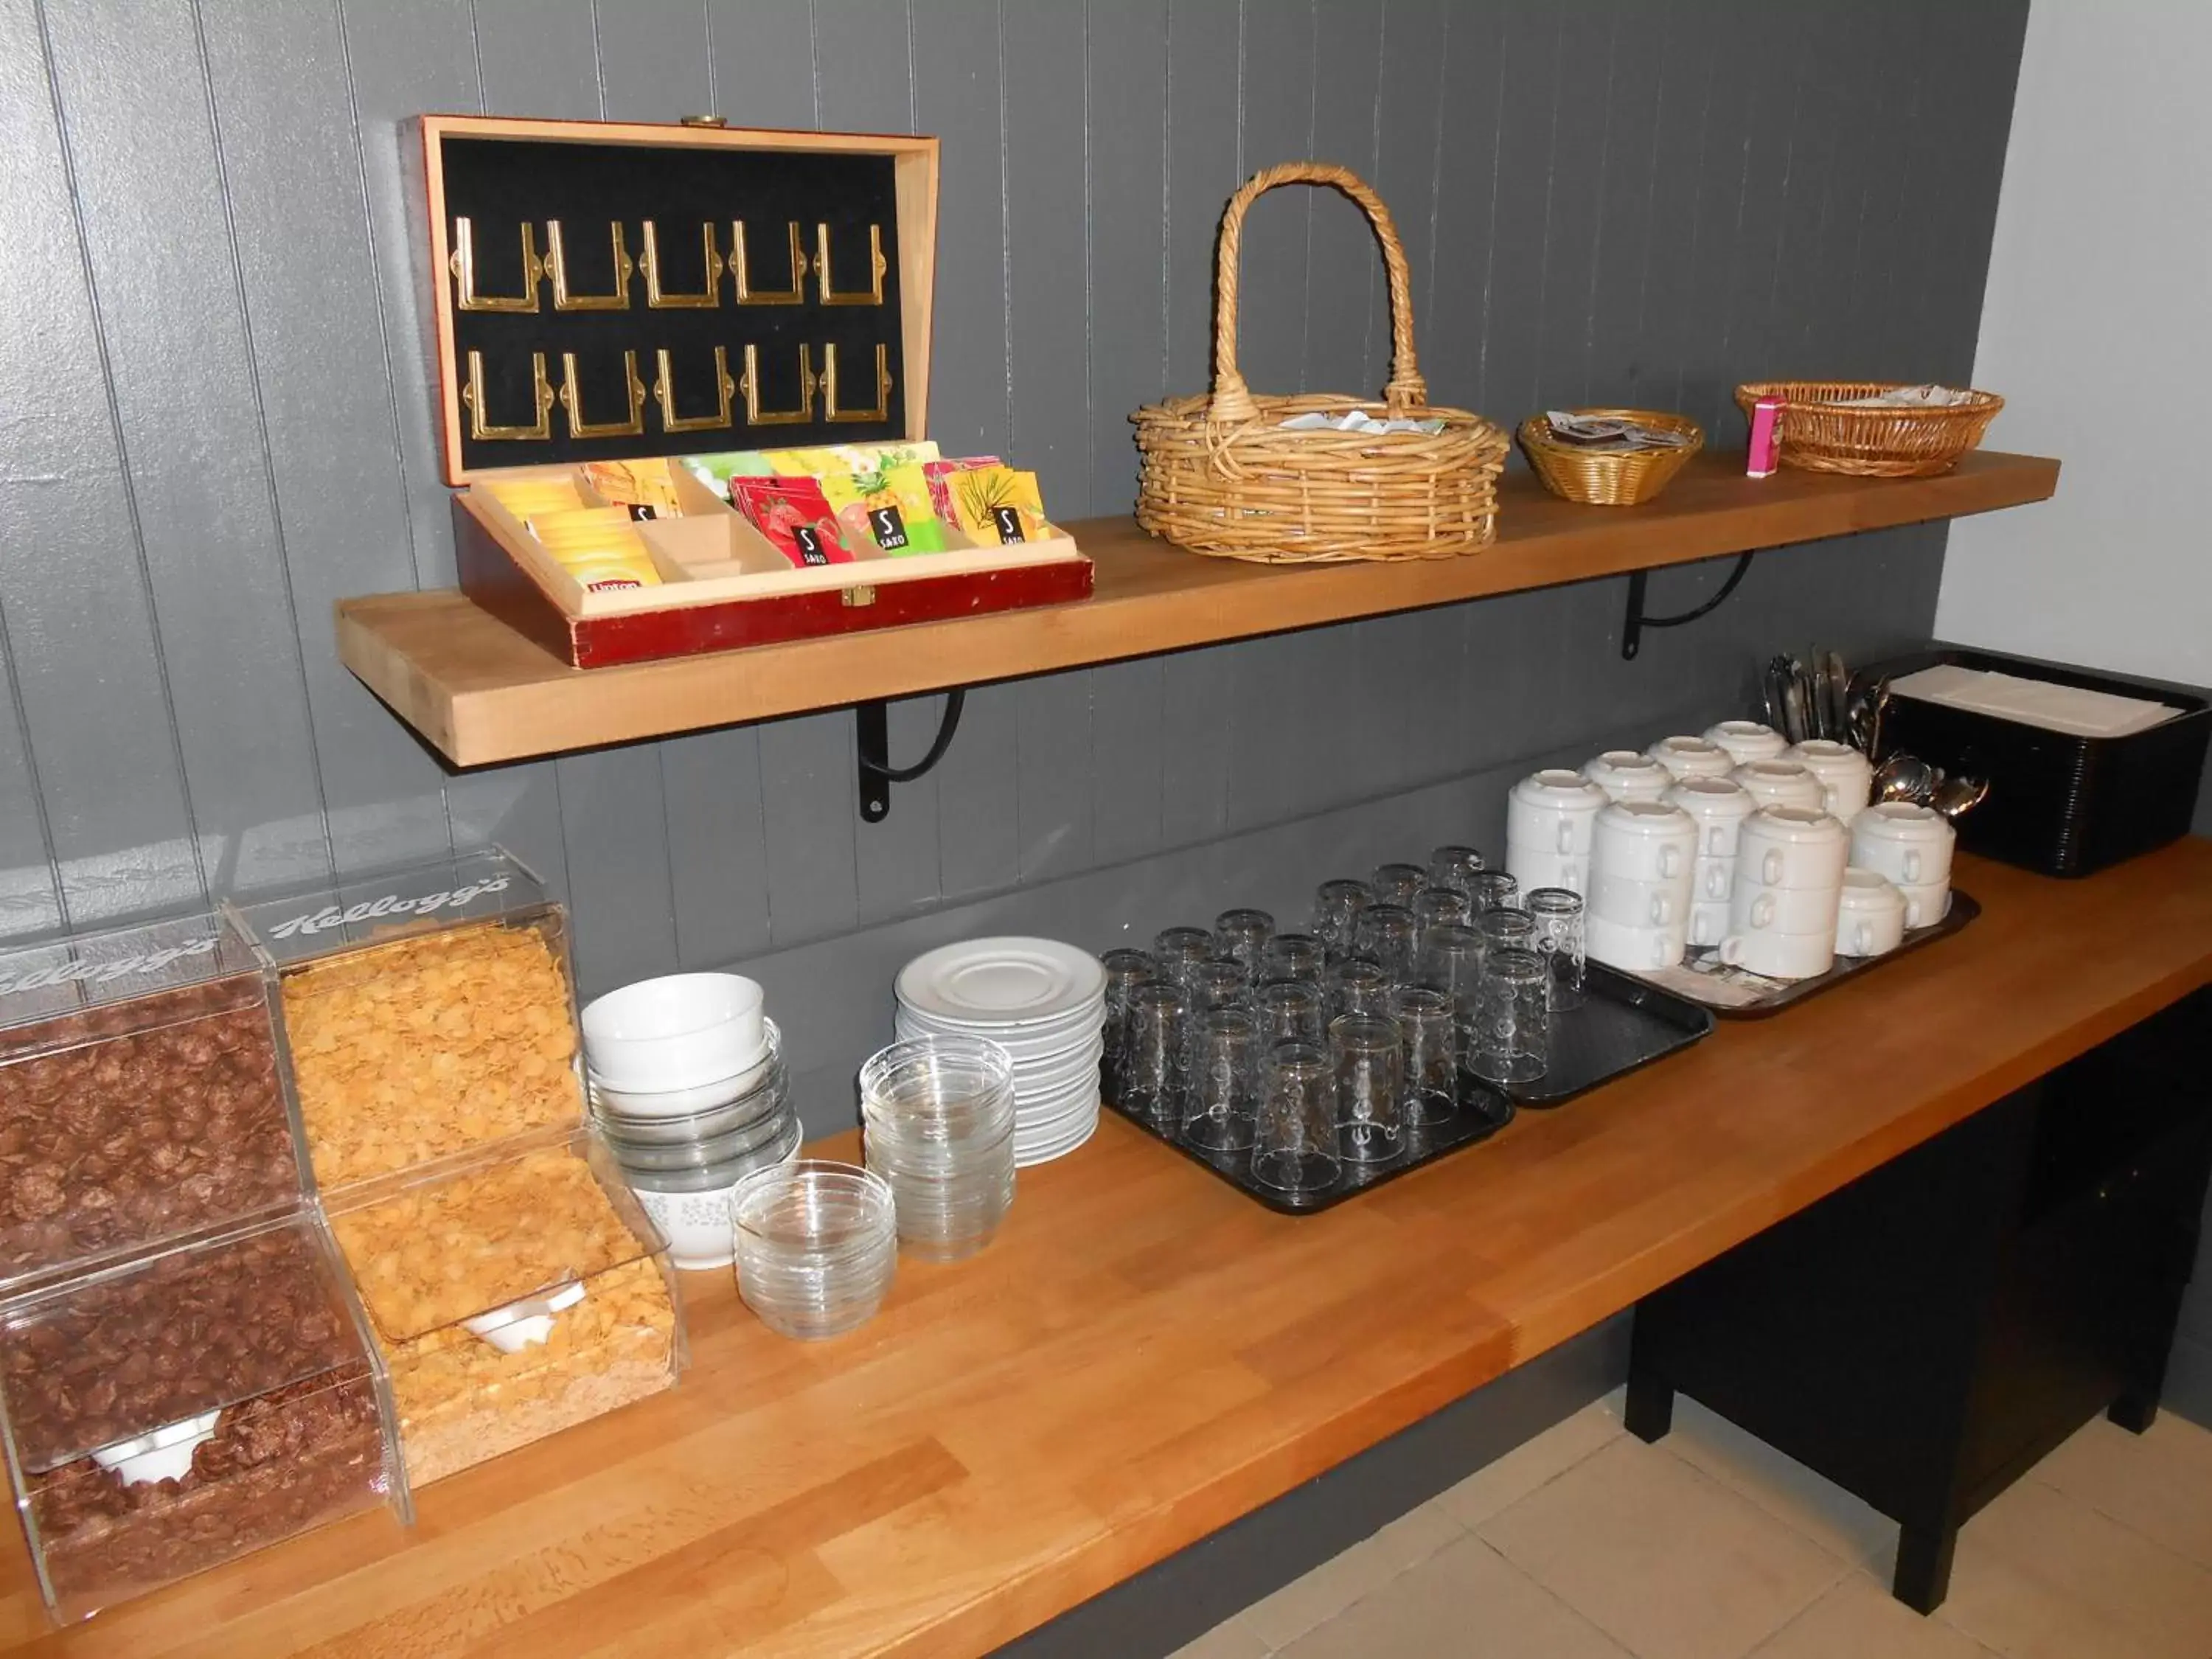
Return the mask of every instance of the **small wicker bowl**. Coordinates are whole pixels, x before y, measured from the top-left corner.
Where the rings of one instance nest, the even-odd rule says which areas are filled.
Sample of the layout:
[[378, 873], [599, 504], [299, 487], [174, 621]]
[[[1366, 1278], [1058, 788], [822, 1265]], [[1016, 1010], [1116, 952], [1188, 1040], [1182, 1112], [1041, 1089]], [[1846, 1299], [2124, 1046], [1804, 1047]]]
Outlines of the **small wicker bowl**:
[[1691, 442], [1677, 449], [1604, 453], [1558, 442], [1551, 436], [1547, 416], [1539, 414], [1524, 420], [1518, 430], [1519, 441], [1535, 473], [1552, 492], [1571, 501], [1590, 505], [1634, 506], [1655, 498], [1703, 447], [1704, 433], [1696, 422], [1680, 414], [1635, 409], [1595, 408], [1566, 411], [1589, 417], [1626, 419], [1652, 428], [1686, 434]]
[[1927, 477], [1946, 472], [1977, 445], [2005, 400], [1996, 394], [1972, 390], [1960, 404], [1932, 408], [1846, 406], [1846, 402], [1896, 389], [1905, 383], [1785, 381], [1741, 385], [1735, 398], [1749, 418], [1760, 398], [1781, 398], [1778, 460], [1785, 466], [1862, 477]]

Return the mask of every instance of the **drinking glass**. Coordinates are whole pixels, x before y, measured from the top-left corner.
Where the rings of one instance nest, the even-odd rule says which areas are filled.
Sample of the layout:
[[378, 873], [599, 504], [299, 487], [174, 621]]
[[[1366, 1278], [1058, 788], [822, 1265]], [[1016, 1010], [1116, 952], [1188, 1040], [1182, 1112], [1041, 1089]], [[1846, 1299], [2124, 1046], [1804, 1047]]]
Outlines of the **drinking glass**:
[[1415, 896], [1428, 884], [1428, 872], [1422, 866], [1404, 863], [1387, 863], [1378, 866], [1372, 873], [1370, 883], [1376, 903], [1393, 905], [1410, 910]]
[[1255, 1007], [1265, 1034], [1270, 1042], [1301, 1042], [1320, 1047], [1325, 1037], [1324, 1008], [1317, 988], [1304, 981], [1270, 981], [1256, 994]]
[[1518, 880], [1510, 873], [1500, 871], [1484, 871], [1469, 877], [1469, 892], [1473, 910], [1478, 917], [1488, 912], [1515, 908], [1519, 904]]
[[1565, 889], [1537, 888], [1527, 895], [1527, 909], [1534, 925], [1534, 945], [1550, 969], [1550, 1007], [1555, 1012], [1580, 1006], [1584, 1000], [1585, 951], [1584, 901], [1580, 895]]
[[1263, 1036], [1259, 1019], [1248, 1006], [1224, 1006], [1207, 1011], [1195, 1023], [1194, 1054], [1182, 1120], [1182, 1138], [1188, 1145], [1212, 1151], [1236, 1151], [1253, 1146], [1256, 1130]]
[[1394, 904], [1377, 904], [1369, 907], [1360, 917], [1356, 942], [1356, 953], [1378, 963], [1395, 986], [1410, 982], [1415, 966], [1419, 929], [1411, 910]]
[[1215, 919], [1214, 932], [1214, 957], [1232, 959], [1242, 965], [1249, 982], [1259, 983], [1262, 953], [1275, 931], [1274, 918], [1266, 911], [1249, 908], [1226, 910]]
[[1362, 1163], [1384, 1163], [1398, 1156], [1403, 1146], [1404, 1093], [1403, 1055], [1398, 1025], [1389, 1018], [1348, 1014], [1334, 1021], [1329, 1029], [1336, 1099], [1339, 1149], [1345, 1159]]
[[1158, 964], [1150, 953], [1132, 948], [1120, 948], [1106, 952], [1101, 961], [1106, 971], [1106, 984], [1101, 1069], [1103, 1087], [1109, 1099], [1118, 1098], [1121, 1060], [1127, 1038], [1129, 996], [1137, 986], [1157, 978]]
[[1322, 939], [1331, 960], [1340, 960], [1354, 953], [1357, 926], [1360, 914], [1373, 902], [1373, 893], [1365, 882], [1347, 878], [1338, 878], [1324, 882], [1316, 891], [1310, 933]]
[[1251, 988], [1243, 963], [1226, 957], [1214, 957], [1194, 965], [1188, 970], [1186, 994], [1194, 1016], [1220, 1007], [1248, 1002]]
[[1492, 949], [1487, 956], [1469, 1053], [1469, 1069], [1478, 1077], [1496, 1084], [1532, 1081], [1543, 1076], [1549, 1064], [1549, 969], [1536, 951], [1516, 948]]
[[1182, 989], [1160, 981], [1139, 986], [1132, 994], [1127, 1040], [1123, 1056], [1118, 1104], [1127, 1113], [1146, 1118], [1170, 1135], [1178, 1125], [1185, 1074], [1188, 1001]]
[[1486, 954], [1504, 949], [1534, 950], [1535, 946], [1535, 923], [1526, 910], [1512, 908], [1486, 912], [1478, 919], [1477, 932], [1482, 936]]
[[1404, 1058], [1405, 1121], [1411, 1125], [1432, 1126], [1449, 1120], [1456, 1109], [1459, 1036], [1452, 1001], [1445, 992], [1411, 986], [1396, 991], [1392, 1000], [1392, 1016], [1400, 1030]]
[[1153, 953], [1158, 965], [1158, 977], [1184, 989], [1188, 987], [1190, 969], [1214, 955], [1213, 937], [1210, 930], [1191, 927], [1172, 927], [1161, 931], [1155, 938]]
[[1470, 898], [1467, 893], [1456, 888], [1431, 885], [1424, 888], [1416, 896], [1413, 908], [1418, 926], [1424, 934], [1431, 927], [1443, 924], [1464, 925], [1471, 921], [1473, 914]]
[[1417, 985], [1444, 993], [1451, 1000], [1455, 1020], [1463, 1025], [1472, 1016], [1480, 979], [1486, 947], [1482, 935], [1472, 927], [1444, 924], [1431, 929], [1424, 938], [1416, 970]]
[[1338, 1148], [1333, 1066], [1328, 1049], [1318, 1044], [1303, 1042], [1274, 1043], [1262, 1063], [1263, 1085], [1252, 1166], [1255, 1180], [1276, 1190], [1297, 1194], [1326, 1188], [1338, 1180], [1341, 1168]]
[[1319, 938], [1310, 933], [1289, 933], [1276, 934], [1267, 944], [1262, 959], [1261, 977], [1263, 981], [1294, 980], [1312, 984], [1318, 989], [1326, 961], [1326, 947]]
[[1364, 957], [1350, 957], [1334, 965], [1328, 972], [1327, 994], [1328, 1013], [1332, 1019], [1348, 1014], [1387, 1015], [1393, 983], [1379, 964]]
[[1486, 871], [1486, 862], [1483, 854], [1474, 848], [1458, 845], [1448, 845], [1435, 848], [1431, 854], [1429, 870], [1430, 885], [1450, 888], [1471, 896], [1471, 878]]

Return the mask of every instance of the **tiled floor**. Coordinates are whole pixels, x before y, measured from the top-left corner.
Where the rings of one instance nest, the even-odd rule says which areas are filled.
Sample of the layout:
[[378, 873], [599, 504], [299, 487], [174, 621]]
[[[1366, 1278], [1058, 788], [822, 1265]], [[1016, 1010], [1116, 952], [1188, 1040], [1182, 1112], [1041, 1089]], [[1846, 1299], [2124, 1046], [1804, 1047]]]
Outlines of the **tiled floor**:
[[1588, 1408], [1207, 1633], [1176, 1656], [1182, 1659], [2212, 1659], [2212, 1433], [2166, 1414], [2141, 1439], [2095, 1421], [1969, 1523], [1961, 1534], [1948, 1602], [1924, 1620], [1887, 1595], [1897, 1528], [1853, 1498], [1686, 1399], [1677, 1400], [1674, 1431], [1656, 1447], [1625, 1434], [1617, 1395]]

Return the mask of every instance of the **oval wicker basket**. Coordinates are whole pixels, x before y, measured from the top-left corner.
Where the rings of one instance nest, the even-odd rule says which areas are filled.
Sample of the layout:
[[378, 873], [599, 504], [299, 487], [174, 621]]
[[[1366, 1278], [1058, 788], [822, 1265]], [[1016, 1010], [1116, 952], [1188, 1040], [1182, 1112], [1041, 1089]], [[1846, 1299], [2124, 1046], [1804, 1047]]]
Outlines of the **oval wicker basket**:
[[[1409, 276], [1402, 246], [1385, 205], [1354, 173], [1331, 164], [1295, 161], [1261, 171], [1234, 193], [1224, 212], [1218, 241], [1212, 392], [1146, 406], [1132, 416], [1142, 459], [1136, 518], [1147, 531], [1198, 553], [1266, 562], [1385, 561], [1455, 556], [1484, 547], [1496, 536], [1497, 483], [1509, 445], [1503, 432], [1472, 411], [1430, 405], [1413, 349]], [[1376, 434], [1281, 429], [1280, 421], [1306, 412], [1339, 413], [1373, 406], [1373, 400], [1329, 395], [1261, 397], [1252, 395], [1237, 366], [1238, 268], [1243, 223], [1252, 201], [1275, 185], [1295, 182], [1335, 186], [1359, 205], [1371, 222], [1387, 266], [1392, 337], [1392, 368], [1382, 401], [1387, 417], [1444, 421], [1442, 432]]]
[[1633, 506], [1654, 498], [1704, 446], [1704, 430], [1686, 416], [1669, 412], [1616, 408], [1579, 409], [1570, 412], [1595, 418], [1627, 419], [1649, 428], [1684, 434], [1691, 441], [1680, 448], [1606, 453], [1557, 442], [1552, 436], [1546, 415], [1528, 416], [1519, 428], [1517, 435], [1534, 471], [1548, 489], [1571, 501], [1592, 505]]
[[1945, 472], [1977, 444], [2005, 401], [1996, 394], [1972, 390], [1964, 403], [1944, 407], [1846, 406], [1843, 401], [1893, 391], [1906, 383], [1783, 381], [1745, 384], [1736, 389], [1735, 398], [1748, 417], [1760, 398], [1779, 398], [1778, 459], [1782, 465], [1802, 469], [1869, 477], [1924, 477]]

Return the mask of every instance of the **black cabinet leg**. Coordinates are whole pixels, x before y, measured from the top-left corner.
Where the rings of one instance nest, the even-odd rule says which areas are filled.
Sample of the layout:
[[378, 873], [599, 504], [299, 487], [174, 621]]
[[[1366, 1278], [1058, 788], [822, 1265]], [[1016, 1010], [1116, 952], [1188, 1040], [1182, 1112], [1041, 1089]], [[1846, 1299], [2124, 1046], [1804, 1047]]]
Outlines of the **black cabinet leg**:
[[1674, 1388], [1650, 1364], [1638, 1364], [1632, 1359], [1626, 1391], [1624, 1421], [1628, 1431], [1644, 1442], [1656, 1443], [1670, 1431], [1674, 1395]]
[[1901, 1530], [1893, 1590], [1894, 1597], [1923, 1615], [1932, 1613], [1947, 1597], [1957, 1534], [1955, 1526], [1917, 1526], [1907, 1524]]
[[2147, 1431], [2155, 1420], [2160, 1407], [2157, 1395], [2130, 1392], [2121, 1396], [2107, 1409], [2106, 1417], [2111, 1423], [2133, 1434], [2140, 1435]]

